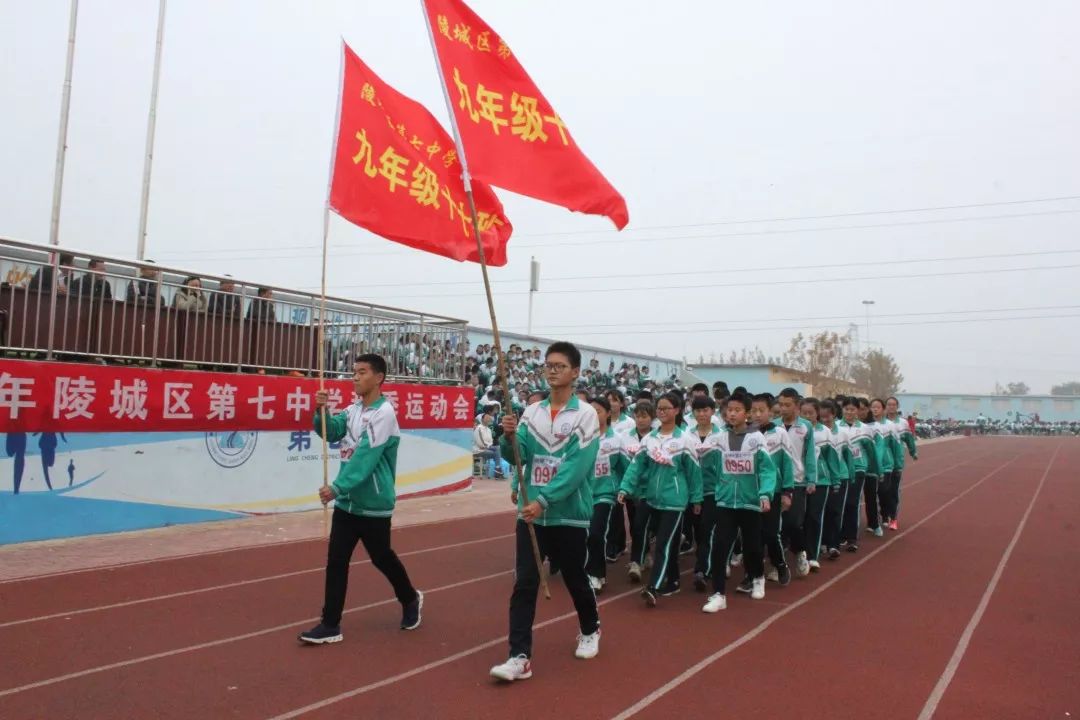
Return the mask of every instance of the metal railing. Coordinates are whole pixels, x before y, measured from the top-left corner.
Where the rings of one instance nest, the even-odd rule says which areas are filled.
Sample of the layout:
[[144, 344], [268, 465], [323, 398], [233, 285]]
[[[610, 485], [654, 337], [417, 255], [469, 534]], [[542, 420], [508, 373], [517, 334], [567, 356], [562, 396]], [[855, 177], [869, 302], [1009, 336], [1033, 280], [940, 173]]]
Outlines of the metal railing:
[[[465, 379], [466, 321], [328, 296], [323, 346], [319, 349], [320, 296], [295, 290], [254, 284], [70, 249], [0, 238], [0, 349], [10, 356], [63, 360], [135, 363], [166, 367], [312, 374], [318, 370], [320, 353], [328, 376], [351, 376], [353, 359], [364, 352], [376, 352], [386, 357], [390, 376], [396, 379], [457, 384]], [[102, 261], [89, 267], [90, 259]]]

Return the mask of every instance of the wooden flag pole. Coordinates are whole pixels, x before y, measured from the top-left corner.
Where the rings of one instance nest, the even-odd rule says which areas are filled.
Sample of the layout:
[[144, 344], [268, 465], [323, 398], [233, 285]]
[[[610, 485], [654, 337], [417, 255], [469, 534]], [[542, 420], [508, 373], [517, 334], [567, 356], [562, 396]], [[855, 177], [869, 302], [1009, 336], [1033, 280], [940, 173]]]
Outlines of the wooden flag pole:
[[[326, 350], [325, 343], [326, 283], [329, 227], [330, 215], [330, 199], [337, 154], [337, 138], [340, 121], [344, 72], [344, 61], [345, 43], [342, 37], [339, 64], [339, 78], [334, 126], [332, 128], [332, 140], [327, 189], [324, 207], [321, 265], [320, 313], [318, 331], [318, 365], [319, 391], [325, 391], [325, 366]], [[326, 436], [327, 428], [327, 414], [325, 404], [320, 410], [322, 457], [322, 484], [324, 488], [329, 486], [328, 443]], [[329, 536], [328, 504], [323, 502], [323, 536]]]
[[[448, 88], [442, 73], [433, 30], [424, 2], [419, 0], [437, 68], [437, 72], [448, 111], [457, 154], [462, 170], [462, 177], [470, 212], [473, 231], [475, 237], [498, 363], [497, 370], [503, 395], [503, 411], [507, 414], [513, 413], [505, 357], [501, 342], [480, 228], [465, 153]], [[552, 598], [533, 523], [526, 523], [542, 589], [546, 599]], [[515, 466], [518, 486], [517, 492], [522, 501], [527, 503], [528, 497], [520, 449], [515, 433], [509, 437]]]

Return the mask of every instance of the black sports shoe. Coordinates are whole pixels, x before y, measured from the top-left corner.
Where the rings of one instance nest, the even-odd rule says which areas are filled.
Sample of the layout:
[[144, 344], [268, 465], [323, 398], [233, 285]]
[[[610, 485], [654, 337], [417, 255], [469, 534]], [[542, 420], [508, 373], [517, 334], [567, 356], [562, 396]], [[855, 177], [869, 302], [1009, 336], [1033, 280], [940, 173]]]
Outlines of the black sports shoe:
[[693, 578], [694, 589], [698, 592], [706, 593], [707, 587], [707, 582], [705, 574], [702, 572], [695, 572]]
[[739, 584], [736, 589], [737, 592], [746, 593], [748, 594], [752, 592], [753, 588], [753, 579], [749, 577], [745, 577]]
[[680, 545], [679, 554], [682, 555], [688, 554], [693, 551], [694, 546], [692, 540], [686, 538]]
[[837, 560], [840, 556], [840, 552], [838, 548], [828, 548], [828, 558], [831, 560]]
[[330, 627], [320, 622], [318, 625], [307, 631], [303, 632], [298, 635], [298, 641], [310, 644], [323, 644], [339, 642], [343, 640], [343, 636], [339, 627]]
[[658, 595], [657, 591], [649, 587], [646, 587], [641, 591], [641, 595], [644, 599], [648, 607], [655, 607], [657, 604], [657, 599]]
[[560, 570], [559, 566], [549, 561], [549, 570], [548, 574], [549, 578], [557, 576], [559, 574]]
[[849, 543], [846, 548], [847, 552], [852, 553], [854, 553], [858, 551], [858, 545], [854, 543]]
[[791, 574], [789, 566], [786, 563], [775, 567], [778, 574], [778, 582], [780, 586], [786, 586], [790, 584], [791, 580]]
[[422, 621], [423, 595], [421, 591], [417, 590], [415, 599], [406, 605], [403, 605], [403, 612], [401, 626], [401, 630], [413, 630], [419, 627]]
[[614, 564], [618, 559], [618, 555], [607, 554], [605, 559], [608, 564]]
[[680, 592], [681, 588], [681, 583], [677, 580], [668, 580], [663, 584], [659, 590], [659, 595], [666, 597], [674, 595]]

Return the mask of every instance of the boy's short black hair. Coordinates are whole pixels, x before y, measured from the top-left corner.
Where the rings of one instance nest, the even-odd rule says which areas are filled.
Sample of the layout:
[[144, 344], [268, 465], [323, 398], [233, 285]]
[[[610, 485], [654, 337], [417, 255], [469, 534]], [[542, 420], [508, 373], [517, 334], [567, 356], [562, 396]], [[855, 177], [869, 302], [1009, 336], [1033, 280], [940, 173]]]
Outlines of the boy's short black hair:
[[634, 407], [634, 415], [643, 414], [647, 415], [654, 420], [656, 416], [656, 409], [651, 399], [642, 399], [637, 402]]
[[539, 396], [541, 402], [542, 401], [548, 398], [548, 392], [543, 390], [535, 390], [530, 392], [528, 397], [530, 400], [534, 397]]
[[800, 405], [810, 405], [815, 408], [816, 411], [820, 413], [821, 406], [821, 402], [817, 399], [813, 397], [807, 397], [802, 399]]
[[581, 365], [581, 354], [574, 344], [567, 341], [557, 341], [548, 347], [545, 354], [545, 359], [553, 354], [561, 354], [567, 357], [572, 368], [579, 369]]
[[786, 387], [779, 392], [778, 398], [789, 398], [794, 400], [798, 402], [800, 398], [798, 391], [791, 387]]
[[728, 405], [735, 403], [741, 405], [747, 411], [751, 410], [752, 401], [750, 396], [746, 393], [739, 393], [737, 392], [732, 394], [728, 401]]
[[751, 399], [752, 403], [764, 403], [767, 407], [771, 408], [773, 401], [773, 396], [769, 393], [761, 393], [753, 395]]
[[692, 385], [690, 389], [691, 393], [698, 392], [709, 393], [709, 387], [704, 383], [699, 382]]
[[841, 414], [840, 410], [836, 402], [831, 399], [826, 399], [821, 401], [819, 410], [828, 410], [834, 417]]
[[852, 406], [857, 408], [859, 405], [858, 399], [854, 396], [848, 396], [844, 398], [842, 405], [843, 407]]
[[652, 392], [648, 390], [641, 390], [635, 396], [636, 400], [646, 400], [653, 401], [654, 397]]
[[697, 396], [692, 399], [691, 404], [692, 411], [706, 408], [715, 409], [716, 404], [714, 399], [706, 395], [707, 396]]
[[386, 361], [381, 355], [373, 353], [366, 353], [358, 356], [354, 362], [354, 364], [364, 363], [368, 364], [373, 372], [383, 376], [383, 380], [380, 380], [380, 386], [385, 379], [387, 372], [387, 365]]

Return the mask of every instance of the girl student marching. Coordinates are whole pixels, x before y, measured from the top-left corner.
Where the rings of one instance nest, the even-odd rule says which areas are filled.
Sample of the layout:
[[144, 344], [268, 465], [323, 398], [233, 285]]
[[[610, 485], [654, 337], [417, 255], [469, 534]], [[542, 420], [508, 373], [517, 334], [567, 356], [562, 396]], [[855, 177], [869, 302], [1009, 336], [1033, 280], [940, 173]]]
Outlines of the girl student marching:
[[[611, 520], [611, 526], [608, 536], [608, 542], [605, 552], [607, 563], [613, 563], [626, 551], [627, 529], [627, 515], [630, 514], [630, 524], [632, 528], [632, 503], [625, 506], [615, 503]], [[611, 406], [610, 425], [617, 434], [629, 436], [636, 426], [634, 416], [628, 412], [626, 399], [622, 392], [614, 388], [606, 391], [605, 395]]]
[[814, 431], [815, 451], [818, 472], [814, 486], [807, 485], [807, 508], [805, 522], [806, 544], [809, 569], [814, 573], [820, 570], [819, 558], [821, 545], [825, 508], [834, 485], [839, 484], [841, 473], [839, 460], [832, 444], [831, 432], [820, 421], [820, 402], [814, 398], [804, 398], [801, 404], [801, 411], [804, 418], [813, 424]]
[[694, 513], [700, 513], [702, 500], [702, 479], [697, 457], [697, 439], [678, 423], [683, 400], [675, 393], [666, 393], [657, 400], [656, 409], [661, 425], [643, 439], [640, 449], [623, 478], [618, 499], [622, 503], [626, 496], [636, 492], [640, 499], [634, 530], [634, 540], [642, 554], [631, 558], [635, 562], [641, 564], [650, 527], [655, 527], [656, 536], [652, 577], [640, 593], [648, 606], [655, 607], [659, 597], [673, 594], [679, 591], [678, 568], [678, 546], [682, 517], [689, 503]]
[[840, 555], [840, 545], [843, 515], [850, 486], [855, 476], [854, 460], [851, 448], [851, 436], [848, 428], [840, 425], [836, 419], [841, 412], [835, 400], [828, 399], [821, 402], [820, 415], [821, 424], [829, 430], [831, 443], [838, 460], [839, 470], [839, 482], [834, 484], [826, 502], [822, 539], [830, 560], [837, 560]]
[[[631, 558], [627, 570], [630, 582], [641, 582], [644, 562], [638, 558], [644, 558], [648, 548], [648, 537], [643, 538], [641, 546], [634, 531], [638, 504], [640, 500], [640, 488], [633, 488], [628, 492], [621, 494], [617, 504], [625, 509], [631, 535]], [[653, 430], [652, 426], [656, 418], [655, 407], [651, 400], [639, 400], [634, 407], [635, 427], [627, 434], [623, 447], [627, 469], [634, 460], [643, 447], [644, 440]]]
[[843, 420], [837, 423], [847, 430], [849, 435], [849, 446], [853, 460], [853, 475], [849, 486], [842, 519], [840, 548], [849, 552], [858, 552], [859, 508], [872, 460], [875, 473], [877, 468], [872, 438], [864, 424], [859, 419], [859, 402], [857, 398], [850, 396], [843, 400]]
[[896, 397], [891, 396], [885, 401], [886, 417], [890, 431], [890, 444], [893, 455], [894, 465], [893, 476], [889, 496], [889, 506], [887, 512], [889, 518], [888, 527], [894, 531], [898, 529], [898, 515], [900, 500], [900, 487], [904, 466], [904, 449], [906, 448], [913, 461], [918, 461], [915, 438], [906, 420], [899, 415], [899, 403]]
[[606, 559], [605, 555], [617, 492], [627, 462], [623, 450], [623, 438], [609, 424], [611, 405], [605, 397], [599, 396], [591, 399], [590, 403], [596, 412], [599, 423], [600, 446], [597, 453], [592, 481], [593, 512], [589, 532], [586, 566], [590, 585], [595, 593], [601, 593], [606, 582]]
[[702, 608], [703, 612], [714, 613], [726, 608], [726, 562], [733, 549], [736, 534], [741, 531], [745, 566], [751, 579], [750, 594], [753, 599], [763, 599], [765, 582], [762, 552], [762, 516], [769, 512], [776, 489], [776, 471], [766, 447], [765, 438], [761, 433], [748, 427], [751, 398], [744, 394], [733, 394], [727, 405], [727, 425], [719, 432], [715, 442], [720, 458], [720, 468], [715, 490], [716, 524], [712, 575], [713, 593]]
[[889, 501], [892, 488], [894, 466], [894, 454], [889, 442], [890, 430], [886, 422], [884, 401], [875, 397], [869, 404], [871, 422], [867, 423], [873, 437], [878, 460], [879, 474], [876, 503], [880, 513], [877, 524], [873, 527], [873, 533], [878, 537], [883, 536], [883, 528], [889, 524], [892, 518], [887, 514], [890, 508]]

